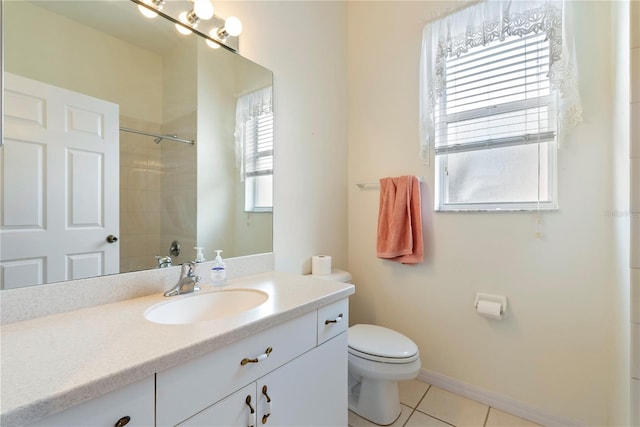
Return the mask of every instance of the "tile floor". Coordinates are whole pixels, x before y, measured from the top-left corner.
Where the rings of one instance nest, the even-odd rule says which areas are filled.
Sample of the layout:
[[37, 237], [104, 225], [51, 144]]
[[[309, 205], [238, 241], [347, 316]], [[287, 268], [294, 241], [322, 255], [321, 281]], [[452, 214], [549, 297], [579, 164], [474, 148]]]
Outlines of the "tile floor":
[[[399, 382], [399, 390], [402, 412], [398, 420], [391, 425], [394, 427], [489, 427], [535, 427], [539, 425], [496, 409], [417, 380]], [[376, 425], [349, 411], [348, 423], [350, 427], [368, 427]]]

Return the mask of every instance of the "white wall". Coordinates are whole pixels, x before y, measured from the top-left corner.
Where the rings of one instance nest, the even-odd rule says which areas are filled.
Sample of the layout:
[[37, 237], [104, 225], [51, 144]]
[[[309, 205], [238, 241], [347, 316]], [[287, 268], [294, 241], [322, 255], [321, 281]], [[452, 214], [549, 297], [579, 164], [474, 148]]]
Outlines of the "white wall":
[[214, 259], [216, 249], [224, 250], [223, 257], [230, 257], [235, 255], [234, 234], [230, 231], [235, 225], [236, 190], [235, 192], [236, 176], [233, 133], [235, 120], [234, 71], [230, 65], [233, 61], [220, 61], [220, 54], [227, 53], [222, 51], [214, 51], [202, 40], [198, 40], [197, 70], [198, 106], [198, 139], [201, 143], [197, 145], [198, 155], [197, 162], [197, 213], [197, 245], [204, 247], [207, 259]]
[[121, 115], [157, 123], [162, 122], [162, 98], [157, 88], [163, 83], [162, 58], [156, 54], [46, 10], [23, 1], [4, 1], [5, 29], [4, 67], [6, 71], [119, 104]]
[[610, 395], [610, 425], [631, 425], [629, 416], [630, 412], [629, 384], [630, 370], [630, 306], [629, 302], [630, 290], [629, 257], [630, 215], [630, 191], [629, 144], [630, 140], [629, 75], [629, 1], [620, 1], [612, 4], [611, 25], [619, 30], [613, 32], [611, 40], [612, 59], [611, 64], [612, 84], [612, 102], [611, 117], [613, 126], [611, 139], [613, 183], [612, 194], [613, 201], [612, 218], [615, 228], [614, 263], [616, 278], [611, 287], [613, 302], [612, 312], [620, 314], [612, 318], [612, 361], [617, 361], [612, 368], [612, 389]]
[[631, 425], [640, 427], [640, 2], [633, 0], [630, 4], [630, 24], [631, 28], [630, 49], [631, 78], [630, 85], [630, 119], [631, 123], [630, 136], [631, 179], [630, 200], [631, 223], [630, 232], [631, 248], [630, 252], [631, 298], [630, 310], [631, 324], [631, 346], [632, 350], [631, 359], [631, 384]]
[[[373, 322], [397, 329], [418, 343], [424, 368], [516, 400], [553, 415], [577, 420], [588, 425], [605, 425], [614, 418], [610, 404], [614, 365], [625, 360], [611, 334], [622, 321], [613, 300], [617, 282], [614, 233], [617, 222], [610, 213], [616, 207], [613, 194], [612, 113], [613, 72], [610, 35], [616, 30], [611, 20], [610, 2], [578, 2], [577, 45], [585, 121], [558, 152], [560, 211], [542, 215], [541, 239], [534, 238], [536, 227], [534, 213], [434, 213], [432, 207], [434, 180], [432, 167], [423, 166], [418, 158], [418, 66], [422, 27], [426, 18], [453, 4], [445, 2], [348, 2], [349, 180], [349, 267], [358, 288], [351, 305], [352, 322]], [[426, 263], [418, 266], [403, 266], [375, 258], [378, 190], [360, 190], [354, 183], [403, 174], [424, 176], [424, 207], [427, 245]], [[472, 305], [477, 291], [507, 295], [509, 302], [508, 318], [500, 323], [476, 316]]]
[[274, 198], [274, 246], [276, 270], [298, 273], [310, 272], [310, 256], [319, 253], [332, 254], [335, 266], [347, 268], [347, 146], [346, 137], [347, 115], [346, 24], [346, 2], [340, 1], [297, 2], [283, 1], [243, 1], [239, 2], [216, 2], [216, 14], [224, 17], [235, 15], [241, 18], [244, 26], [240, 41], [240, 52], [246, 57], [272, 70], [274, 74], [275, 147]]

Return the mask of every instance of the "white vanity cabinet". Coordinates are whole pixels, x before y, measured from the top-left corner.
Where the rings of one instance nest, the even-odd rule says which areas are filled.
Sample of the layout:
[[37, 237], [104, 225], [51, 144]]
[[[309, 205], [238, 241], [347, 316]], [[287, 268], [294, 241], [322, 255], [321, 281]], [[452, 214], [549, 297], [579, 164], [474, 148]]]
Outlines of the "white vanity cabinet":
[[156, 425], [188, 427], [203, 426], [314, 426], [338, 426], [347, 424], [347, 348], [348, 300], [344, 299], [261, 332], [199, 358], [156, 375]]
[[45, 418], [29, 426], [31, 427], [119, 427], [148, 427], [154, 425], [154, 378], [150, 377], [143, 380], [104, 395]]

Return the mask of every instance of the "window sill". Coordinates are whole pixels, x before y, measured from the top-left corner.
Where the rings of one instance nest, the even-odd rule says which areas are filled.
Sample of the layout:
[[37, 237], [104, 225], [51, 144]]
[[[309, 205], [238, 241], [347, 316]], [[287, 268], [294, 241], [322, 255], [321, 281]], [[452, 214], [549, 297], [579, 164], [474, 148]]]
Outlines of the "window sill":
[[272, 213], [272, 209], [260, 209], [246, 210], [245, 208], [244, 212], [247, 213]]
[[508, 212], [532, 212], [534, 213], [539, 211], [552, 212], [559, 211], [559, 206], [556, 204], [548, 204], [542, 205], [538, 206], [482, 206], [468, 206], [452, 205], [434, 208], [434, 212], [470, 213], [474, 213], [487, 212], [491, 213]]

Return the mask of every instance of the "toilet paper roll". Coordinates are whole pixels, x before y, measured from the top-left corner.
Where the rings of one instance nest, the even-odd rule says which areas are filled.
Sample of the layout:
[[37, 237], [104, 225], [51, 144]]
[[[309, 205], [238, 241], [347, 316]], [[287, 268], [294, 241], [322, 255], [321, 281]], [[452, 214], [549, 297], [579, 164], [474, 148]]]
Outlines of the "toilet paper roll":
[[331, 261], [331, 256], [325, 255], [316, 255], [312, 257], [312, 275], [320, 275], [331, 274], [332, 267], [331, 265], [332, 259]]
[[477, 302], [477, 313], [482, 316], [497, 320], [502, 320], [503, 316], [502, 312], [501, 314], [502, 307], [501, 303], [489, 301], [481, 300]]

